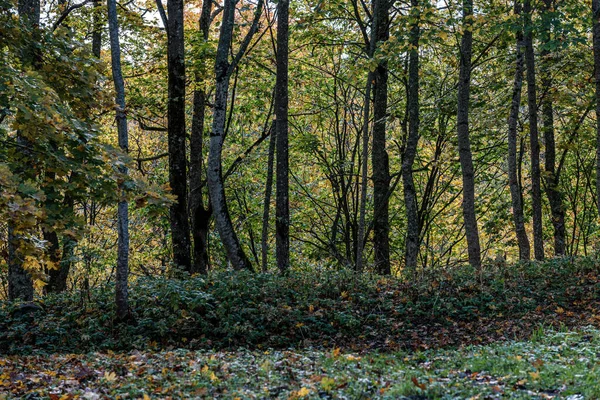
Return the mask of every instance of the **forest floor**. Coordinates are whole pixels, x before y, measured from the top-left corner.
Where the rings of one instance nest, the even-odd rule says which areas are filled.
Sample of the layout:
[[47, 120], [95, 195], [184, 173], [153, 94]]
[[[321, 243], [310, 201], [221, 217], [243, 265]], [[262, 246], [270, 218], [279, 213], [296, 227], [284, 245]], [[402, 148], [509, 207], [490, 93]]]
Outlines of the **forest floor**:
[[471, 345], [456, 349], [436, 349], [412, 352], [348, 352], [335, 348], [330, 350], [260, 351], [203, 351], [177, 350], [155, 352], [91, 353], [82, 355], [10, 356], [0, 359], [0, 398], [46, 399], [165, 398], [215, 398], [242, 399], [265, 398], [295, 399], [300, 398], [336, 398], [359, 399], [373, 398], [408, 399], [464, 398], [483, 399], [510, 398], [535, 398], [600, 399], [600, 330], [589, 327], [571, 331], [537, 329], [529, 340], [499, 342], [486, 345]]

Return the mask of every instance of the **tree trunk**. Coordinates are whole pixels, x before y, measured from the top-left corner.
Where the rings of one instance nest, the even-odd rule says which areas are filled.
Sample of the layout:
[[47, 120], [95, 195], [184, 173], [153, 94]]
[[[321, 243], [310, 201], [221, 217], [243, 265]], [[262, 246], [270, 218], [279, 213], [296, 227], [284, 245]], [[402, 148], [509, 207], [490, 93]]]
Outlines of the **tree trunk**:
[[[205, 113], [207, 102], [207, 96], [204, 86], [206, 71], [205, 58], [201, 58], [201, 65], [195, 75], [196, 88], [194, 94], [192, 128], [190, 142], [190, 190], [189, 201], [193, 241], [194, 245], [192, 273], [207, 274], [209, 261], [207, 244], [209, 223], [212, 211], [210, 206], [204, 207], [202, 178], [203, 172], [203, 144]], [[212, 6], [212, 0], [204, 0], [198, 27], [205, 43], [209, 40], [210, 17]]]
[[540, 150], [538, 133], [537, 100], [535, 61], [532, 32], [532, 13], [530, 0], [524, 0], [525, 25], [525, 33], [524, 37], [525, 45], [525, 56], [527, 71], [528, 103], [530, 140], [531, 174], [532, 186], [531, 193], [532, 201], [533, 221], [534, 253], [536, 260], [544, 260], [542, 215], [541, 192], [540, 165]]
[[598, 213], [600, 216], [600, 0], [592, 0], [593, 24], [593, 48], [594, 52], [595, 80], [596, 108], [596, 117], [597, 121], [596, 132], [596, 196]]
[[102, 36], [102, 30], [101, 7], [101, 0], [93, 0], [93, 21], [92, 44], [92, 53], [96, 58], [100, 59], [101, 54]]
[[191, 248], [187, 201], [186, 139], [185, 126], [185, 61], [183, 0], [169, 0], [167, 4], [168, 18], [167, 23], [168, 49], [167, 53], [168, 61], [168, 142], [169, 164], [169, 181], [172, 192], [177, 198], [170, 208], [170, 219], [173, 259], [175, 266], [191, 273]]
[[[120, 184], [118, 190], [120, 199], [118, 205], [117, 225], [118, 229], [118, 249], [115, 288], [115, 297], [117, 316], [117, 320], [126, 320], [129, 316], [128, 289], [128, 280], [129, 268], [128, 264], [129, 248], [128, 211], [128, 203], [125, 199], [124, 193], [124, 186]], [[128, 152], [128, 139], [127, 120], [125, 106], [125, 97], [124, 82], [121, 67], [119, 33], [116, 4], [116, 0], [108, 0], [108, 13], [112, 71], [115, 90], [116, 95], [115, 99], [116, 105], [116, 118], [118, 133], [118, 143], [122, 151]], [[119, 172], [126, 176], [128, 172], [126, 166], [121, 166]]]
[[458, 85], [457, 122], [458, 149], [462, 173], [463, 187], [463, 200], [462, 204], [468, 251], [469, 262], [476, 270], [481, 270], [481, 253], [475, 207], [475, 190], [474, 171], [469, 134], [469, 105], [470, 97], [472, 44], [473, 38], [472, 27], [473, 5], [472, 0], [463, 0], [463, 34], [461, 42], [460, 68]]
[[277, 47], [275, 101], [276, 122], [275, 127], [277, 139], [276, 166], [276, 248], [277, 264], [281, 273], [285, 273], [289, 268], [289, 227], [290, 223], [289, 208], [289, 166], [288, 143], [288, 53], [289, 31], [289, 0], [279, 0], [277, 4]]
[[[541, 52], [541, 65], [542, 103], [543, 129], [545, 145], [545, 190], [549, 201], [552, 218], [552, 222], [554, 233], [554, 251], [556, 256], [560, 256], [565, 254], [565, 213], [563, 207], [562, 195], [559, 189], [559, 177], [556, 171], [556, 153], [555, 134], [552, 85], [549, 56], [550, 52], [544, 47]], [[548, 14], [552, 8], [552, 0], [544, 0], [544, 8], [542, 38], [542, 45], [545, 46], [551, 41], [550, 19]]]
[[275, 123], [271, 127], [271, 133], [269, 141], [267, 172], [263, 210], [262, 232], [261, 239], [261, 256], [262, 272], [267, 272], [268, 268], [268, 237], [269, 219], [271, 198], [273, 182], [273, 169], [275, 154], [277, 133], [276, 135]]
[[419, 21], [419, 0], [411, 0], [411, 18], [413, 18], [409, 42], [410, 48], [409, 53], [407, 106], [409, 130], [403, 157], [402, 174], [407, 223], [405, 258], [406, 269], [413, 272], [417, 266], [417, 260], [419, 249], [419, 241], [420, 225], [416, 192], [412, 170], [417, 150], [420, 120], [419, 111], [419, 38], [420, 34]]
[[[374, 260], [377, 271], [381, 274], [390, 274], [389, 223], [389, 195], [390, 183], [388, 154], [386, 148], [386, 130], [388, 86], [388, 77], [387, 60], [379, 63], [374, 71], [373, 104], [374, 123], [373, 132], [372, 166], [373, 170], [374, 192]], [[387, 41], [389, 37], [389, 9], [391, 5], [389, 0], [375, 0], [373, 12], [375, 39], [376, 44]]]
[[[520, 260], [528, 261], [530, 258], [530, 244], [525, 227], [523, 209], [521, 187], [520, 189], [517, 165], [517, 129], [519, 112], [521, 101], [524, 65], [522, 48], [523, 36], [522, 29], [518, 28], [516, 35], [516, 42], [517, 44], [516, 55], [515, 73], [512, 96], [512, 100], [508, 124], [508, 164], [509, 184], [511, 195], [513, 213], [513, 217], [519, 251], [519, 256]], [[520, 0], [516, 0], [514, 8], [517, 16], [521, 16], [521, 5]]]
[[233, 227], [226, 200], [222, 172], [222, 150], [224, 141], [226, 122], [227, 103], [230, 79], [231, 75], [248, 46], [252, 37], [258, 28], [258, 21], [262, 12], [263, 1], [259, 0], [255, 14], [255, 18], [250, 29], [231, 64], [229, 63], [228, 58], [231, 47], [235, 15], [235, 8], [236, 0], [225, 0], [223, 14], [215, 63], [215, 96], [213, 114], [212, 130], [210, 140], [207, 177], [211, 202], [217, 228], [228, 258], [235, 269], [246, 269], [253, 270], [251, 263], [243, 250]]

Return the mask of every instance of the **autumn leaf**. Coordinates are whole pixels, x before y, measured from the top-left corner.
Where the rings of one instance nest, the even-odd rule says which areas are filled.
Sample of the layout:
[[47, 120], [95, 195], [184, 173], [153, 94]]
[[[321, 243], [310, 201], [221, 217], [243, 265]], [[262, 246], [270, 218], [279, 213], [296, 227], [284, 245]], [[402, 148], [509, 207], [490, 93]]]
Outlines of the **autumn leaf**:
[[425, 390], [426, 386], [425, 384], [419, 382], [415, 376], [411, 377], [411, 380], [413, 384], [422, 390]]

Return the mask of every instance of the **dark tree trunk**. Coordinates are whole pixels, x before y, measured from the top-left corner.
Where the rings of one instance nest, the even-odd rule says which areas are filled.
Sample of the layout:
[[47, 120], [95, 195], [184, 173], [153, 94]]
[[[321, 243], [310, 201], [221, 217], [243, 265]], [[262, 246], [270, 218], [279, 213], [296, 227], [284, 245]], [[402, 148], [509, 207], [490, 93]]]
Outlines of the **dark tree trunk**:
[[186, 139], [185, 124], [185, 88], [184, 29], [183, 0], [169, 0], [167, 4], [168, 19], [167, 23], [168, 49], [167, 53], [168, 61], [168, 142], [169, 164], [169, 181], [172, 192], [177, 198], [170, 208], [170, 218], [173, 259], [175, 266], [186, 271], [191, 272], [191, 248], [187, 201]]
[[565, 213], [563, 207], [562, 195], [559, 189], [559, 177], [556, 170], [556, 152], [553, 101], [553, 91], [550, 67], [550, 51], [545, 47], [551, 40], [550, 18], [548, 14], [551, 10], [553, 6], [551, 0], [544, 0], [544, 8], [542, 38], [542, 44], [544, 47], [541, 52], [541, 66], [542, 102], [543, 130], [545, 145], [545, 190], [549, 201], [554, 233], [554, 249], [555, 255], [560, 256], [565, 254], [565, 246], [566, 242], [565, 235]]
[[263, 208], [262, 234], [261, 237], [261, 258], [262, 272], [267, 272], [268, 268], [268, 236], [269, 220], [271, 200], [273, 181], [274, 160], [275, 156], [276, 142], [277, 133], [276, 135], [275, 124], [271, 125], [271, 133], [269, 141], [268, 159], [267, 170], [267, 175]]
[[404, 196], [406, 211], [407, 225], [405, 258], [406, 268], [410, 271], [414, 271], [417, 266], [417, 260], [419, 249], [419, 240], [420, 224], [418, 210], [417, 198], [412, 169], [416, 155], [419, 136], [420, 117], [419, 112], [419, 38], [420, 34], [419, 23], [419, 0], [411, 0], [411, 18], [415, 19], [412, 24], [409, 41], [410, 47], [409, 53], [407, 107], [408, 115], [408, 135], [404, 152], [402, 169]]
[[592, 0], [593, 24], [593, 40], [595, 76], [596, 111], [597, 126], [596, 127], [596, 196], [598, 213], [600, 216], [600, 0]]
[[[194, 92], [194, 97], [192, 127], [190, 142], [190, 190], [189, 201], [193, 241], [194, 245], [192, 273], [206, 274], [209, 263], [207, 241], [211, 210], [210, 205], [205, 208], [203, 197], [203, 147], [204, 125], [207, 102], [207, 95], [203, 83], [207, 73], [206, 66], [206, 59], [199, 60], [201, 65], [195, 73], [195, 80], [196, 88]], [[203, 40], [207, 41], [209, 36], [210, 20], [212, 5], [212, 0], [204, 0], [199, 23], [199, 27]]]
[[259, 0], [252, 25], [231, 63], [229, 62], [234, 26], [236, 0], [225, 0], [224, 4], [222, 21], [215, 63], [215, 96], [213, 112], [213, 120], [210, 141], [207, 176], [208, 186], [216, 224], [222, 242], [230, 262], [235, 269], [246, 269], [253, 270], [252, 266], [241, 245], [233, 227], [227, 204], [222, 173], [222, 150], [224, 142], [228, 94], [231, 75], [248, 47], [253, 36], [258, 29], [258, 22], [262, 12], [263, 0]]
[[290, 223], [289, 206], [289, 173], [288, 136], [288, 55], [289, 29], [289, 0], [279, 0], [277, 4], [277, 60], [275, 96], [275, 106], [276, 122], [275, 127], [277, 139], [276, 166], [276, 247], [277, 264], [281, 273], [285, 273], [289, 268], [289, 227]]
[[473, 4], [472, 0], [463, 0], [463, 34], [461, 42], [460, 67], [458, 88], [457, 119], [457, 130], [459, 155], [462, 173], [463, 187], [463, 200], [462, 204], [468, 251], [469, 262], [476, 270], [481, 270], [481, 253], [475, 207], [475, 190], [474, 171], [469, 133], [469, 102], [470, 98], [472, 43], [473, 39], [472, 26]]
[[540, 152], [538, 128], [537, 103], [537, 94], [535, 64], [535, 57], [533, 45], [532, 26], [532, 13], [530, 0], [524, 0], [525, 27], [525, 33], [524, 37], [525, 47], [525, 56], [527, 71], [528, 103], [530, 139], [531, 175], [532, 186], [531, 193], [532, 201], [533, 221], [534, 253], [536, 260], [543, 260], [544, 256], [542, 215], [541, 192], [540, 163]]
[[[115, 285], [115, 297], [117, 317], [118, 320], [126, 320], [129, 316], [128, 289], [128, 283], [129, 267], [128, 263], [129, 251], [129, 242], [128, 203], [125, 199], [123, 186], [120, 184], [118, 190], [120, 199], [118, 205], [117, 225], [118, 229], [118, 248], [117, 263]], [[116, 96], [115, 98], [116, 108], [116, 118], [118, 133], [118, 143], [122, 151], [128, 152], [128, 139], [127, 120], [125, 106], [125, 90], [121, 67], [119, 32], [116, 4], [116, 0], [108, 0], [108, 14], [112, 72]], [[128, 175], [127, 167], [121, 166], [119, 172], [124, 175]]]
[[[29, 274], [24, 268], [24, 256], [19, 250], [22, 238], [13, 232], [15, 227], [14, 221], [8, 221], [8, 279], [9, 283], [8, 292], [10, 300], [16, 300], [31, 301], [34, 295], [33, 282]], [[38, 38], [38, 31], [40, 20], [40, 0], [18, 0], [18, 10], [19, 16], [27, 27], [31, 29], [33, 37], [29, 46], [24, 47], [21, 56], [21, 61], [24, 68], [37, 68], [39, 65], [40, 57], [39, 50], [35, 43]], [[31, 144], [18, 130], [16, 139], [19, 146], [23, 149], [22, 154], [23, 158], [22, 162], [23, 166], [16, 170], [16, 174], [22, 176], [23, 180], [34, 178], [36, 173], [30, 160], [32, 159]]]
[[[386, 148], [386, 128], [388, 92], [388, 76], [387, 61], [381, 61], [374, 70], [373, 105], [374, 122], [373, 133], [372, 162], [374, 189], [374, 221], [373, 225], [374, 239], [374, 260], [377, 271], [381, 274], [390, 274], [389, 223], [389, 197], [390, 183], [388, 154]], [[373, 16], [375, 31], [375, 43], [383, 43], [389, 39], [389, 9], [391, 5], [389, 0], [374, 0]]]
[[[519, 250], [519, 258], [527, 262], [530, 258], [530, 244], [525, 228], [522, 199], [522, 195], [518, 173], [517, 164], [517, 129], [519, 112], [522, 92], [524, 64], [522, 47], [523, 37], [522, 29], [518, 28], [516, 35], [516, 41], [517, 45], [516, 56], [515, 73], [512, 96], [512, 100], [508, 124], [508, 164], [509, 184], [511, 195], [513, 213], [513, 217]], [[515, 0], [515, 15], [521, 16], [521, 5], [520, 0]]]
[[93, 0], [93, 21], [92, 44], [92, 53], [95, 57], [99, 59], [101, 55], [102, 35], [102, 29], [101, 6], [101, 0]]

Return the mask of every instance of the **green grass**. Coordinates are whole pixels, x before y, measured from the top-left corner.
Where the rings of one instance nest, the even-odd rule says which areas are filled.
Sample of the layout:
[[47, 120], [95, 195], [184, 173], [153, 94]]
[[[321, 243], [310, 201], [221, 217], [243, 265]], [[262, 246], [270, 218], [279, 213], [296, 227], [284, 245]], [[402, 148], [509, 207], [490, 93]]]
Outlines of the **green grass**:
[[334, 349], [326, 351], [306, 350], [286, 351], [274, 350], [200, 351], [178, 350], [156, 352], [90, 353], [85, 355], [13, 356], [0, 359], [0, 398], [49, 398], [52, 393], [55, 399], [68, 394], [89, 399], [120, 396], [132, 398], [259, 398], [381, 398], [398, 399], [511, 398], [522, 399], [541, 398], [600, 399], [600, 329], [583, 328], [576, 331], [547, 331], [540, 328], [531, 340], [499, 343], [483, 346], [468, 346], [461, 349], [431, 350], [420, 352], [380, 353], [350, 353]]

